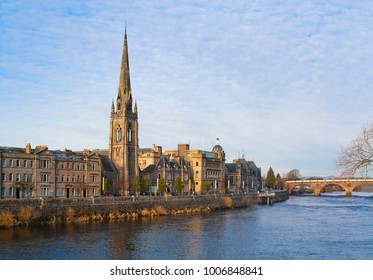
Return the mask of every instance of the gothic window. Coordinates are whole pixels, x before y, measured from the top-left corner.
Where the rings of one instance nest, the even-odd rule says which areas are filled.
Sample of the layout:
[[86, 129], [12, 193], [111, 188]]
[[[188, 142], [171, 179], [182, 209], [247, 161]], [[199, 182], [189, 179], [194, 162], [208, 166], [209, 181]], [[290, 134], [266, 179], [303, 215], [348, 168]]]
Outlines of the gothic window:
[[118, 128], [117, 126], [116, 133], [116, 141], [119, 142], [121, 141], [122, 137], [122, 130], [120, 126]]
[[130, 143], [132, 140], [132, 130], [130, 125], [127, 132], [127, 138]]

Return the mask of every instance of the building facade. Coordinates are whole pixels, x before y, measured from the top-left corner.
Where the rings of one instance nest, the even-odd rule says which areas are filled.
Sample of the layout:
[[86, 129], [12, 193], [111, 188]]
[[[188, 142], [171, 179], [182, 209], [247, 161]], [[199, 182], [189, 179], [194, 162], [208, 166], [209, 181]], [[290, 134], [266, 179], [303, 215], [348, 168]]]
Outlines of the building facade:
[[101, 162], [98, 154], [87, 152], [80, 153], [69, 151], [50, 151], [47, 146], [37, 146], [33, 150], [30, 144], [26, 144], [26, 148], [0, 147], [0, 158], [1, 162], [0, 173], [1, 198], [37, 198], [42, 197], [46, 198], [50, 197], [57, 198], [85, 197], [100, 196], [101, 176]]
[[227, 192], [230, 193], [240, 194], [244, 193], [255, 192], [260, 191], [262, 186], [261, 169], [257, 167], [253, 161], [248, 161], [243, 157], [236, 159], [231, 163], [227, 163], [226, 168]]
[[190, 171], [191, 182], [189, 188], [190, 188], [190, 192], [198, 194], [211, 193], [226, 193], [225, 168], [225, 153], [218, 140], [212, 151], [190, 150], [189, 144], [179, 144], [177, 150], [169, 150], [164, 152], [164, 155], [169, 156], [171, 160], [179, 160], [183, 159], [186, 163]]

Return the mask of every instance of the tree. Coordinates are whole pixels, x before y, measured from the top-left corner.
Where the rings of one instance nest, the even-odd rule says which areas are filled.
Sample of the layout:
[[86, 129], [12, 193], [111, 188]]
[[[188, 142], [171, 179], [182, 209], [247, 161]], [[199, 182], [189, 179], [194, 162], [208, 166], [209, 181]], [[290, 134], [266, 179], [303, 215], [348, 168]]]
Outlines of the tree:
[[295, 180], [299, 180], [303, 177], [302, 176], [299, 170], [297, 169], [293, 169], [289, 171], [286, 176], [287, 180], [291, 181]]
[[202, 184], [202, 191], [203, 193], [208, 192], [211, 190], [211, 182], [206, 182]]
[[149, 181], [146, 177], [142, 177], [141, 179], [140, 186], [140, 193], [146, 193], [149, 189]]
[[162, 178], [160, 180], [159, 178], [158, 185], [158, 191], [162, 196], [166, 191], [166, 185], [165, 180], [166, 179]]
[[180, 193], [184, 192], [183, 191], [183, 187], [182, 182], [180, 177], [179, 175], [176, 179], [175, 184], [175, 190]]
[[141, 192], [140, 187], [140, 177], [139, 176], [135, 176], [135, 182], [134, 180], [135, 187], [137, 192]]
[[272, 167], [270, 167], [267, 173], [267, 175], [265, 181], [265, 186], [268, 188], [272, 188], [276, 183], [276, 178], [273, 170]]
[[277, 189], [284, 189], [285, 187], [285, 180], [281, 177], [279, 173], [276, 176], [276, 184], [275, 184]]
[[369, 173], [373, 171], [373, 123], [363, 129], [361, 133], [357, 138], [353, 139], [350, 145], [341, 148], [339, 157], [336, 162], [337, 169], [340, 171], [342, 177], [348, 177], [353, 176], [360, 171], [364, 177], [367, 177]]

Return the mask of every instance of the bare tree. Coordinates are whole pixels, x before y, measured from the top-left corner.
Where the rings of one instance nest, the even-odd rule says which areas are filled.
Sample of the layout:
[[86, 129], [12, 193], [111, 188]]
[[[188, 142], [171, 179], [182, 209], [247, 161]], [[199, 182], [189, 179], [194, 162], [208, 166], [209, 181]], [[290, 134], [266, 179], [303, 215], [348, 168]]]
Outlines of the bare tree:
[[336, 162], [337, 169], [341, 172], [341, 176], [345, 177], [349, 177], [354, 175], [360, 171], [364, 177], [368, 176], [369, 172], [373, 171], [373, 123], [362, 130], [361, 134], [356, 138], [352, 141], [350, 145], [341, 149], [339, 157]]
[[293, 180], [299, 180], [303, 177], [302, 176], [299, 170], [297, 169], [293, 169], [289, 171], [286, 175], [286, 179], [290, 181]]

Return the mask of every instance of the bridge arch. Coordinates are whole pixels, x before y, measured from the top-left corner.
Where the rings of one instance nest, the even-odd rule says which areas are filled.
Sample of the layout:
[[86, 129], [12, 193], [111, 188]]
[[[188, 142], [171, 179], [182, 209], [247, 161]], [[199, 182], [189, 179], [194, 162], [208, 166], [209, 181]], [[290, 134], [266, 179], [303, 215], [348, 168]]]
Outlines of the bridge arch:
[[341, 187], [345, 192], [347, 196], [352, 196], [352, 192], [357, 188], [363, 185], [364, 186], [368, 185], [373, 187], [373, 179], [333, 179], [331, 180], [303, 180], [287, 181], [286, 183], [287, 189], [289, 194], [291, 194], [294, 188], [298, 186], [308, 186], [313, 188], [315, 196], [321, 195], [321, 191], [330, 185], [337, 185]]

